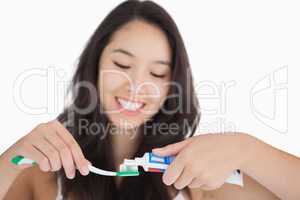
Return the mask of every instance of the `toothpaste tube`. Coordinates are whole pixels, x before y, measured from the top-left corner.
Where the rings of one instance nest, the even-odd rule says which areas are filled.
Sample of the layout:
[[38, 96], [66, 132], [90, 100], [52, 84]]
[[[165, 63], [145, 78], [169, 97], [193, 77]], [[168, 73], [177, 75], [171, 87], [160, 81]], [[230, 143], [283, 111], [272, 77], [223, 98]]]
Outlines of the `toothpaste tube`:
[[[142, 166], [145, 172], [164, 172], [167, 168], [172, 162], [175, 158], [175, 156], [168, 156], [164, 157], [158, 156], [150, 152], [146, 152], [143, 157], [137, 157], [133, 160], [129, 159], [125, 159], [123, 165], [130, 166]], [[243, 174], [239, 171], [241, 170], [236, 170], [226, 179], [226, 181], [224, 182], [238, 185], [243, 186]]]

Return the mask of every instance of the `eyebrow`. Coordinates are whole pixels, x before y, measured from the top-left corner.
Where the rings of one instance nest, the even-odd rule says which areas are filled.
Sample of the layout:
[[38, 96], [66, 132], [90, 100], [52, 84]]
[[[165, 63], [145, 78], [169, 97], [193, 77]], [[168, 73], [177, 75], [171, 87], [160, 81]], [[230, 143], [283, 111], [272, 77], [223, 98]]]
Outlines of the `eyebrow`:
[[[119, 49], [115, 49], [111, 52], [114, 53], [121, 53], [126, 55], [130, 57], [135, 57], [135, 55], [130, 52], [129, 51], [124, 49], [118, 48]], [[160, 60], [156, 60], [152, 63], [166, 65], [170, 67], [171, 65], [172, 64], [168, 61]]]

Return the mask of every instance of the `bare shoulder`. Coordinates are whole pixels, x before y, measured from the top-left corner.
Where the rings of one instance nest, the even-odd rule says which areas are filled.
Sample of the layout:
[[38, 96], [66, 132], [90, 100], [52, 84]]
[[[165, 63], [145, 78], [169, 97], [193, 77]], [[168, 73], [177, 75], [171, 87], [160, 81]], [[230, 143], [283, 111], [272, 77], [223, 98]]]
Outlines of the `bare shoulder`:
[[244, 186], [242, 187], [236, 185], [230, 184], [225, 183], [223, 186], [215, 190], [207, 191], [205, 191], [199, 188], [200, 189], [187, 189], [187, 190], [189, 194], [189, 200], [200, 200], [198, 199], [205, 200], [232, 200], [234, 196], [234, 200], [251, 200], [255, 199], [274, 200], [279, 200], [279, 198], [273, 193], [253, 179], [251, 177], [244, 174]]
[[5, 196], [4, 200], [19, 199], [27, 200], [37, 199], [41, 199], [41, 194], [43, 198], [44, 199], [46, 200], [45, 196], [46, 197], [50, 197], [49, 199], [53, 198], [53, 196], [56, 191], [56, 177], [55, 173], [51, 172], [44, 172], [40, 170], [38, 166], [33, 166], [22, 171], [15, 180]]

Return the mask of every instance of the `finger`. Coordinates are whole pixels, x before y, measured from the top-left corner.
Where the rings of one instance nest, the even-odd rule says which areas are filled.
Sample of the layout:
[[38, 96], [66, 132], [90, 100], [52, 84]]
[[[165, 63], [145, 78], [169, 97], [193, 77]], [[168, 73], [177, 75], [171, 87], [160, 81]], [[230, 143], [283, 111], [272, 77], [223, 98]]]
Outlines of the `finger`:
[[88, 165], [89, 163], [85, 158], [81, 149], [79, 145], [68, 130], [59, 122], [56, 120], [53, 121], [53, 122], [57, 132], [57, 135], [62, 138], [62, 139], [67, 145], [70, 148], [72, 156], [76, 165], [76, 167], [80, 170], [81, 174], [86, 175], [90, 172], [89, 171]]
[[178, 179], [182, 172], [184, 168], [183, 162], [181, 162], [181, 160], [180, 156], [177, 156], [174, 161], [170, 164], [166, 170], [163, 175], [163, 181], [166, 185], [170, 185], [172, 184]]
[[65, 143], [63, 146], [62, 144], [59, 150], [60, 155], [61, 159], [62, 165], [64, 169], [66, 176], [71, 179], [75, 177], [75, 172], [76, 170], [71, 151]]
[[[58, 151], [59, 152], [61, 153], [60, 149], [68, 148], [67, 146], [62, 139], [58, 136], [56, 132], [55, 131], [52, 133], [47, 134], [44, 136], [46, 140], [54, 146]], [[87, 175], [88, 173], [89, 172], [85, 173], [87, 172], [82, 172], [82, 170], [79, 172], [83, 175]], [[60, 160], [62, 160], [63, 156], [63, 155], [60, 154]]]
[[55, 131], [47, 133], [43, 136], [45, 140], [46, 140], [57, 150], [59, 157], [60, 165], [55, 168], [54, 170], [56, 171], [58, 170], [63, 166], [62, 163], [63, 158], [61, 152], [62, 149], [67, 148], [66, 144], [64, 143], [56, 133]]
[[49, 160], [52, 171], [60, 169], [61, 165], [60, 157], [58, 151], [48, 142], [43, 138], [41, 138], [36, 141], [33, 142], [32, 145], [46, 156], [48, 159]]
[[48, 132], [44, 137], [48, 138], [50, 142], [54, 144], [57, 146], [60, 156], [61, 162], [65, 172], [66, 176], [71, 179], [75, 177], [75, 173], [76, 169], [75, 166], [75, 162], [74, 162], [71, 150], [69, 146], [63, 139], [60, 135], [62, 135], [63, 134], [58, 134], [55, 127], [54, 128], [53, 126], [54, 130], [53, 132]]
[[62, 161], [62, 165], [64, 169], [66, 176], [71, 179], [75, 177], [75, 174], [76, 168], [74, 160], [70, 146], [63, 139], [59, 133], [55, 131], [54, 134], [47, 134], [47, 136], [45, 136], [55, 144], [59, 151], [61, 160]]
[[186, 167], [185, 167], [182, 174], [180, 176], [176, 181], [174, 184], [175, 188], [177, 188], [179, 190], [183, 189], [185, 187], [190, 184], [194, 177], [194, 176], [191, 170], [190, 170]]
[[17, 153], [17, 154], [33, 160], [37, 163], [40, 169], [45, 172], [49, 171], [51, 168], [48, 158], [41, 152], [33, 146], [30, 144], [23, 146], [22, 151], [18, 152]]
[[197, 178], [194, 178], [188, 186], [190, 188], [199, 188], [204, 185], [204, 183], [201, 179]]
[[153, 153], [159, 156], [169, 156], [178, 154], [182, 149], [186, 147], [186, 145], [190, 143], [190, 141], [191, 140], [187, 139], [186, 140], [176, 143], [168, 145], [164, 147], [160, 148], [156, 148], [152, 150]]

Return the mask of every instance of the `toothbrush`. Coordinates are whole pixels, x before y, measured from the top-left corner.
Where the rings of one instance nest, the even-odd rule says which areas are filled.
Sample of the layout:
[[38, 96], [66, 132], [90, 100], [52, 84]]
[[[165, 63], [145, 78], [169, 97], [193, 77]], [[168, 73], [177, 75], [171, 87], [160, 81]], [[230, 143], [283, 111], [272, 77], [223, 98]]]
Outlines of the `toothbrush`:
[[[122, 166], [128, 166], [126, 167], [133, 166], [142, 166], [145, 172], [164, 172], [171, 163], [175, 158], [175, 156], [169, 156], [163, 157], [155, 155], [152, 153], [146, 152], [143, 157], [138, 157], [134, 159], [125, 159], [123, 165], [122, 163], [121, 168], [122, 170]], [[243, 174], [239, 171], [241, 170], [236, 170], [224, 181], [231, 184], [235, 184], [241, 186], [243, 186]]]
[[[91, 165], [88, 165], [90, 172], [100, 175], [109, 176], [139, 176], [138, 166], [143, 167], [144, 171], [149, 172], [164, 172], [171, 163], [175, 158], [175, 156], [169, 156], [163, 157], [155, 155], [152, 153], [146, 152], [143, 157], [137, 157], [134, 159], [125, 159], [124, 161], [120, 166], [120, 171], [116, 172], [104, 170], [97, 168]], [[243, 187], [243, 174], [239, 170], [235, 170], [225, 181], [227, 183], [238, 185]], [[11, 162], [16, 165], [29, 164], [36, 164], [36, 162], [32, 160], [19, 155], [12, 158]]]
[[[89, 171], [99, 175], [110, 176], [138, 176], [139, 174], [138, 167], [132, 166], [125, 166], [118, 172], [109, 171], [100, 169], [95, 167], [91, 165], [88, 165], [89, 169]], [[17, 155], [11, 159], [11, 162], [16, 165], [30, 164], [33, 165], [37, 164], [36, 162], [28, 158], [24, 157], [20, 155]]]
[[99, 175], [110, 176], [139, 176], [140, 172], [139, 174], [138, 168], [133, 166], [134, 167], [127, 167], [121, 168], [123, 169], [117, 172], [109, 171], [100, 169], [95, 167], [91, 165], [89, 165], [89, 170], [94, 173]]

